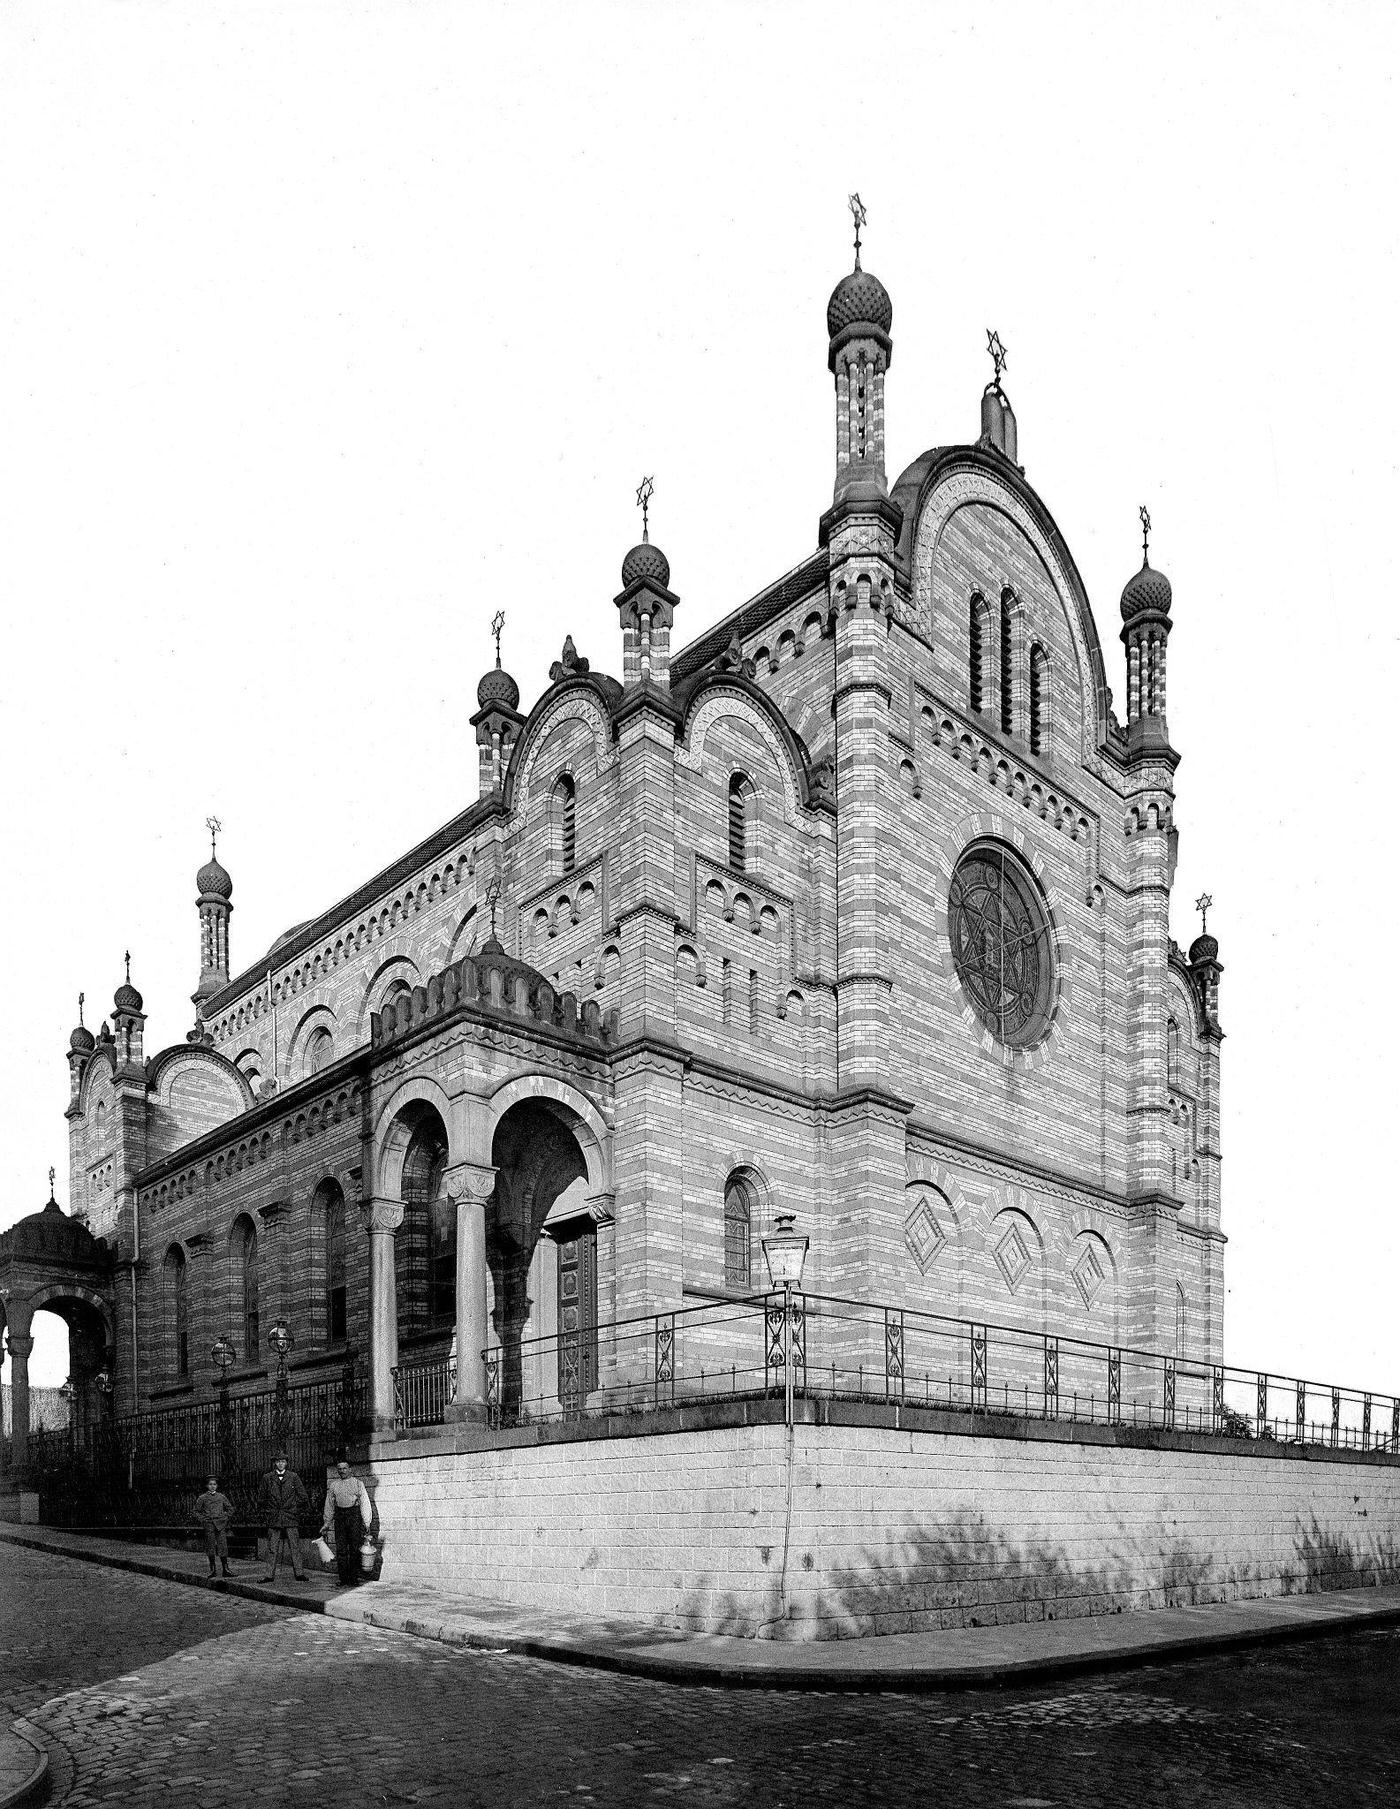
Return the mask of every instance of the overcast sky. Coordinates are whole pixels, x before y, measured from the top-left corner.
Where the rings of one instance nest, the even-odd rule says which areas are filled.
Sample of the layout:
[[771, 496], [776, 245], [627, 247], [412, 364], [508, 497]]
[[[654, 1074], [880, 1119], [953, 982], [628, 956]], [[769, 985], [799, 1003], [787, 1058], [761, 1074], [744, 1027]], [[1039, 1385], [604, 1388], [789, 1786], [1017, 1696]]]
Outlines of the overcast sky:
[[[636, 535], [633, 488], [654, 471], [653, 534], [670, 556], [682, 643], [808, 553], [831, 491], [833, 428], [823, 308], [849, 260], [848, 191], [868, 204], [865, 258], [893, 295], [895, 356], [886, 394], [891, 476], [929, 445], [975, 438], [989, 325], [1002, 332], [1027, 475], [1062, 527], [1088, 586], [1122, 715], [1117, 596], [1139, 559], [1137, 504], [1151, 505], [1154, 560], [1175, 586], [1169, 702], [1182, 836], [1172, 930], [1188, 943], [1204, 889], [1223, 958], [1226, 1358], [1399, 1391], [1393, 1126], [1396, 907], [1391, 728], [1400, 675], [1395, 614], [1398, 9], [1377, 5], [841, 5], [56, 4], [8, 3], [0, 13], [0, 555], [7, 646], [0, 667], [7, 1032], [0, 1047], [5, 1142], [0, 1226], [43, 1205], [50, 1162], [66, 1202], [66, 1041], [84, 988], [91, 1026], [109, 1009], [129, 945], [152, 1052], [185, 1036], [199, 964], [194, 883], [212, 810], [234, 883], [233, 960], [238, 969], [476, 797], [475, 687], [501, 606], [506, 662], [532, 702], [567, 631], [596, 666], [619, 670], [618, 564]], [[35, 1381], [66, 1373], [62, 1328], [43, 1315]]]

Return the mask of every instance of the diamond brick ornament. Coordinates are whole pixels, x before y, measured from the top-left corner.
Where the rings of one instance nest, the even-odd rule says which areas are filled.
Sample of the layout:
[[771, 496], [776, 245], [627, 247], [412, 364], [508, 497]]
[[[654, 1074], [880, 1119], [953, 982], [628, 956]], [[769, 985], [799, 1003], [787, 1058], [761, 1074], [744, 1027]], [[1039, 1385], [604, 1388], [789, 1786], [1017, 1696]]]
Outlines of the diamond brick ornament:
[[1031, 1258], [1018, 1228], [1013, 1225], [1001, 1240], [995, 1250], [995, 1259], [1010, 1290], [1014, 1295], [1031, 1266]]
[[907, 1248], [921, 1273], [927, 1273], [947, 1241], [947, 1237], [938, 1222], [931, 1203], [927, 1198], [921, 1198], [906, 1220], [904, 1234]]

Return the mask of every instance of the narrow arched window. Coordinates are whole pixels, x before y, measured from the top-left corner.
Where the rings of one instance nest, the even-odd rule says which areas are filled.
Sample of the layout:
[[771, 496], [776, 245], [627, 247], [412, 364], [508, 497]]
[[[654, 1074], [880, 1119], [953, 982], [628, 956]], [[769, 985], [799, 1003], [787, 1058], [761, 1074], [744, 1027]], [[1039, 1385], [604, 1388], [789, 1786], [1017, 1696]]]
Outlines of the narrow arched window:
[[726, 1183], [724, 1209], [725, 1286], [747, 1290], [752, 1286], [752, 1235], [756, 1204], [755, 1191], [751, 1182], [742, 1175], [734, 1174]]
[[1187, 1315], [1185, 1292], [1180, 1283], [1177, 1283], [1176, 1291], [1175, 1355], [1179, 1361], [1186, 1357]]
[[1029, 668], [1029, 694], [1030, 714], [1029, 735], [1031, 752], [1039, 756], [1048, 751], [1051, 714], [1050, 705], [1049, 660], [1044, 648], [1038, 644], [1031, 649]]
[[552, 795], [552, 813], [554, 818], [555, 844], [560, 863], [560, 871], [565, 874], [573, 872], [576, 864], [576, 782], [570, 774], [564, 773], [556, 781]]
[[757, 970], [750, 969], [749, 974], [749, 1031], [751, 1036], [757, 1036], [759, 1028], [759, 976]]
[[737, 872], [745, 872], [753, 854], [751, 833], [756, 795], [752, 784], [745, 774], [737, 773], [731, 777], [728, 793], [728, 847], [730, 868]]
[[307, 1041], [304, 1065], [304, 1072], [309, 1075], [326, 1067], [332, 1061], [334, 1052], [332, 1032], [324, 1026], [319, 1026], [311, 1034]]
[[1169, 1087], [1179, 1087], [1179, 1029], [1175, 1020], [1169, 1019], [1167, 1026], [1167, 1074]]
[[174, 1244], [168, 1251], [165, 1262], [168, 1287], [174, 1373], [179, 1381], [189, 1377], [189, 1341], [186, 1255], [180, 1245]]
[[1006, 592], [1002, 596], [1000, 622], [1001, 629], [1000, 692], [1001, 725], [1003, 733], [1010, 734], [1014, 728], [1013, 690], [1014, 670], [1014, 640], [1015, 618], [1011, 592]]
[[984, 599], [977, 593], [970, 598], [969, 617], [969, 703], [972, 710], [981, 711], [984, 706], [984, 699], [987, 609]]
[[334, 1180], [325, 1180], [317, 1190], [312, 1209], [323, 1217], [325, 1241], [325, 1294], [327, 1343], [343, 1343], [347, 1339], [346, 1222], [344, 1195], [340, 1187]]
[[258, 1243], [256, 1228], [250, 1218], [243, 1216], [236, 1222], [232, 1241], [236, 1272], [236, 1282], [240, 1289], [243, 1327], [243, 1358], [246, 1363], [256, 1363], [260, 1350]]

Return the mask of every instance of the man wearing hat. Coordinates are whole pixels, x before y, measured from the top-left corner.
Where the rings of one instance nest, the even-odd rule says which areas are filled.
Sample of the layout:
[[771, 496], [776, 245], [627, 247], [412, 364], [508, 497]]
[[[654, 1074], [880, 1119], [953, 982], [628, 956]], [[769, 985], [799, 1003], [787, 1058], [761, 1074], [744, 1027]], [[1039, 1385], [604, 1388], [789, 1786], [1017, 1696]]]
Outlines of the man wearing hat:
[[289, 1469], [285, 1452], [278, 1452], [272, 1471], [263, 1476], [259, 1501], [261, 1522], [268, 1527], [270, 1574], [262, 1581], [275, 1582], [277, 1565], [283, 1540], [289, 1544], [295, 1579], [307, 1580], [301, 1553], [299, 1523], [301, 1516], [309, 1510], [309, 1498], [302, 1480]]

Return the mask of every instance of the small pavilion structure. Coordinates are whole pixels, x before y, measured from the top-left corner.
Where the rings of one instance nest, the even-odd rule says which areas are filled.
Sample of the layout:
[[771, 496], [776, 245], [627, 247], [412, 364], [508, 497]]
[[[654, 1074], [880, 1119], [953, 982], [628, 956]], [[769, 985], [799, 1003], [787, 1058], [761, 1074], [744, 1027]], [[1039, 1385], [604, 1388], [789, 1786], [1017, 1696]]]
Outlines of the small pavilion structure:
[[[69, 1333], [72, 1426], [81, 1429], [99, 1420], [105, 1410], [100, 1379], [112, 1374], [114, 1259], [108, 1245], [63, 1211], [54, 1198], [51, 1170], [50, 1198], [44, 1207], [0, 1233], [0, 1326], [12, 1364], [12, 1427], [7, 1474], [0, 1475], [0, 1485], [22, 1480], [28, 1465], [30, 1428], [29, 1360], [33, 1350], [33, 1317], [44, 1308], [64, 1319]], [[6, 1456], [0, 1443], [0, 1463]]]

